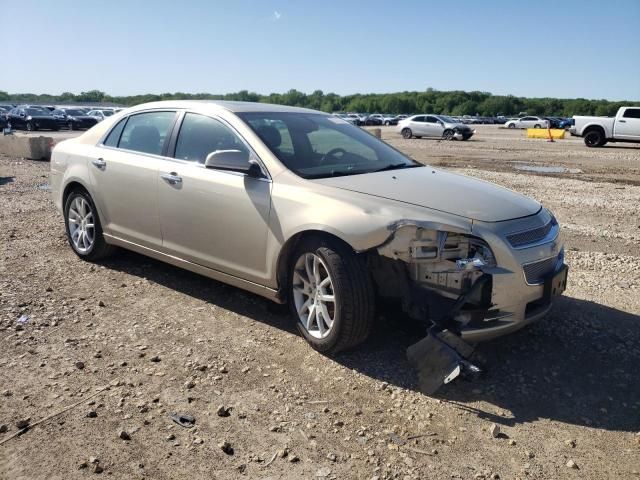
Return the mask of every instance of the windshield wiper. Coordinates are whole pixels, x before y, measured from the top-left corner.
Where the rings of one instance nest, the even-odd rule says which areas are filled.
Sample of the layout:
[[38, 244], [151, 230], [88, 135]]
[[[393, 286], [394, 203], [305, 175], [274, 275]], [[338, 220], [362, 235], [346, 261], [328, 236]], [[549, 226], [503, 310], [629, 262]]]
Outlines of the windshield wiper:
[[400, 164], [394, 164], [386, 165], [388, 166], [373, 171], [373, 173], [399, 169], [410, 168], [414, 168], [423, 166], [424, 165], [414, 164], [398, 163]]

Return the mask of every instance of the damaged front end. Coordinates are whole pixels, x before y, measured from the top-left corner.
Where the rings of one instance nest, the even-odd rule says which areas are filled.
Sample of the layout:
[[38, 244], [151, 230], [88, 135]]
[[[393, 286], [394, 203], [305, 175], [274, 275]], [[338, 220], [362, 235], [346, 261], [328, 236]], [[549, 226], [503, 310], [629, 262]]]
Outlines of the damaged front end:
[[491, 314], [493, 277], [491, 273], [496, 267], [496, 261], [490, 246], [483, 240], [459, 229], [417, 222], [404, 222], [390, 227], [393, 232], [387, 241], [376, 249], [370, 260], [371, 270], [380, 296], [401, 299], [403, 310], [413, 318], [426, 321], [427, 336], [419, 342], [409, 347], [407, 352], [410, 363], [418, 370], [421, 390], [430, 395], [465, 371], [476, 374], [481, 370], [469, 361], [474, 348], [461, 339], [461, 330], [471, 322], [481, 320]]

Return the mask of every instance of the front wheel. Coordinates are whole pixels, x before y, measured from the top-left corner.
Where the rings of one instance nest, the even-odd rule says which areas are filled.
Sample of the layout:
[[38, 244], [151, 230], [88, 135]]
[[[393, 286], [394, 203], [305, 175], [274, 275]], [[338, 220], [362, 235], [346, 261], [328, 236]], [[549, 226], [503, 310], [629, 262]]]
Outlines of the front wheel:
[[404, 139], [408, 139], [412, 138], [412, 133], [411, 129], [407, 128], [403, 128], [401, 132], [402, 136]]
[[29, 131], [34, 131], [34, 126], [31, 122], [27, 122], [26, 125], [26, 130]]
[[99, 217], [96, 209], [91, 197], [86, 191], [78, 189], [70, 193], [66, 199], [64, 208], [66, 232], [69, 243], [72, 248], [77, 255], [84, 260], [93, 261], [103, 258], [112, 253], [115, 248], [105, 242]]
[[515, 129], [515, 124], [509, 124], [508, 127], [510, 129]]
[[374, 300], [371, 280], [362, 259], [347, 246], [337, 241], [314, 239], [305, 242], [298, 248], [294, 256], [289, 277], [289, 305], [300, 333], [314, 349], [327, 354], [333, 354], [360, 344], [369, 336], [374, 320]]
[[449, 141], [454, 139], [455, 137], [455, 132], [451, 129], [446, 129], [443, 133], [443, 139]]
[[535, 124], [534, 127], [536, 129], [540, 129], [541, 127], [541, 125], [537, 124]]

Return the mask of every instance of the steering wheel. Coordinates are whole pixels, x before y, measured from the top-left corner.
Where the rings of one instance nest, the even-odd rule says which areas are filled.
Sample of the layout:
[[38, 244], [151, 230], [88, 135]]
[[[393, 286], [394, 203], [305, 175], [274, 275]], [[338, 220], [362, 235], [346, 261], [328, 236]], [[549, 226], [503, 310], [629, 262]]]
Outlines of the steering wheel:
[[321, 165], [325, 164], [329, 156], [330, 157], [335, 157], [335, 155], [340, 153], [344, 155], [348, 152], [342, 148], [338, 147], [332, 149], [325, 154], [324, 154], [319, 163]]

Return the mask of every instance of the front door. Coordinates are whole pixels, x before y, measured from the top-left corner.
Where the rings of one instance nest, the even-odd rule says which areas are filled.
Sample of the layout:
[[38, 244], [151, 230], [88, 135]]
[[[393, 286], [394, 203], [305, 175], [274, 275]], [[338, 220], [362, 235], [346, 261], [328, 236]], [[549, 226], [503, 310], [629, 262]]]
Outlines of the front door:
[[616, 138], [631, 140], [640, 140], [640, 108], [626, 108], [621, 117], [616, 117], [615, 124], [614, 134]]
[[254, 178], [238, 172], [205, 168], [204, 163], [208, 154], [217, 150], [240, 150], [249, 153], [250, 149], [232, 128], [219, 119], [193, 113], [186, 113], [176, 138], [174, 160], [162, 160], [159, 172], [160, 178], [158, 187], [160, 216], [164, 252], [197, 264], [258, 283], [264, 284], [267, 270], [266, 253], [266, 244], [271, 203], [271, 182], [265, 178]]

